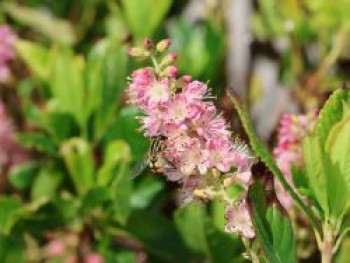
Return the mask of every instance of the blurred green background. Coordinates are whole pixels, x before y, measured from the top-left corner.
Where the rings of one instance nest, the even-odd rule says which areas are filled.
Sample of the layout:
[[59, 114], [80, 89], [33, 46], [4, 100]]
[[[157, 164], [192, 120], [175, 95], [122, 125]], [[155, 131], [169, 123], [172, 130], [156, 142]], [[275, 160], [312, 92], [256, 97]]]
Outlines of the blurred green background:
[[[18, 58], [10, 64], [12, 77], [7, 83], [0, 83], [1, 102], [7, 113], [1, 117], [0, 141], [14, 140], [13, 145], [0, 149], [7, 159], [1, 166], [0, 183], [0, 262], [104, 262], [89, 261], [87, 254], [105, 262], [245, 262], [242, 244], [235, 236], [224, 233], [224, 216], [222, 204], [214, 202], [207, 205], [193, 204], [179, 208], [176, 196], [176, 185], [166, 182], [163, 178], [146, 173], [135, 181], [129, 179], [129, 168], [146, 153], [148, 141], [134, 130], [140, 126], [134, 118], [139, 114], [137, 109], [126, 104], [124, 91], [127, 86], [127, 76], [135, 69], [146, 65], [144, 61], [136, 61], [127, 55], [128, 49], [148, 37], [156, 41], [169, 37], [172, 41], [171, 51], [178, 53], [177, 66], [181, 74], [187, 74], [209, 84], [218, 99], [218, 104], [237, 131], [241, 130], [237, 123], [233, 109], [228, 105], [224, 90], [234, 88], [249, 106], [260, 137], [273, 146], [275, 129], [282, 112], [303, 112], [319, 107], [331, 91], [350, 78], [350, 0], [304, 0], [191, 0], [24, 0], [20, 1], [2, 0], [0, 4], [0, 24], [9, 24], [18, 36], [16, 48]], [[347, 262], [349, 242], [345, 242], [337, 257], [337, 262]], [[310, 245], [302, 260], [314, 263], [318, 256]], [[50, 254], [57, 244], [64, 246], [64, 253], [57, 256]], [[25, 156], [24, 161], [14, 163], [12, 150]], [[5, 130], [9, 122], [14, 127]]]

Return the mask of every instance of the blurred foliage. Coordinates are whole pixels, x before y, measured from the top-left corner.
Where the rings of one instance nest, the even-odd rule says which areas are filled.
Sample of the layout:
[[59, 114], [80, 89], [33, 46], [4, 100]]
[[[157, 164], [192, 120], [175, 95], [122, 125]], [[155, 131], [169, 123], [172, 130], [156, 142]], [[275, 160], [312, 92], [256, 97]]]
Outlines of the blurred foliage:
[[[135, 118], [140, 112], [127, 104], [123, 92], [127, 84], [127, 76], [136, 66], [128, 59], [127, 50], [131, 45], [140, 43], [144, 37], [159, 39], [169, 36], [173, 41], [172, 50], [178, 53], [177, 65], [181, 74], [187, 74], [204, 81], [210, 80], [216, 95], [226, 85], [224, 69], [227, 52], [227, 32], [224, 24], [225, 6], [221, 4], [219, 12], [214, 12], [210, 3], [219, 1], [207, 1], [207, 11], [199, 21], [189, 21], [183, 13], [190, 1], [152, 0], [29, 0], [25, 1], [5, 0], [0, 2], [0, 21], [11, 25], [20, 36], [15, 48], [19, 58], [14, 67], [13, 89], [1, 86], [6, 92], [14, 93], [17, 103], [8, 107], [18, 110], [20, 131], [16, 136], [17, 143], [32, 152], [32, 160], [8, 169], [8, 190], [0, 195], [0, 262], [51, 262], [45, 253], [52, 232], [64, 235], [71, 233], [79, 237], [79, 244], [86, 250], [96, 251], [104, 257], [106, 262], [133, 262], [145, 256], [148, 262], [244, 262], [243, 246], [240, 240], [223, 232], [224, 212], [220, 203], [213, 202], [209, 208], [196, 204], [178, 208], [172, 187], [161, 179], [148, 173], [134, 181], [129, 178], [130, 167], [144, 156], [149, 144], [141, 134], [134, 132], [139, 125]], [[346, 0], [333, 1], [321, 0], [263, 0], [257, 1], [252, 19], [253, 43], [267, 43], [271, 50], [268, 55], [277, 53], [279, 60], [279, 80], [292, 88], [300, 105], [305, 106], [309, 98], [326, 90], [334, 90], [340, 81], [349, 79], [348, 68], [349, 62], [350, 2]], [[333, 108], [329, 106], [325, 111], [337, 111], [336, 120], [330, 120], [335, 126], [320, 129], [318, 136], [322, 145], [327, 145], [327, 152], [314, 155], [319, 145], [312, 137], [304, 148], [307, 158], [307, 174], [309, 178], [317, 177], [311, 193], [319, 209], [320, 218], [324, 220], [328, 216], [338, 218], [336, 226], [340, 228], [345, 216], [348, 168], [349, 147], [339, 146], [348, 141], [349, 114], [340, 111], [339, 100]], [[291, 230], [290, 221], [274, 209], [262, 209], [260, 217], [266, 219], [259, 232], [272, 231], [269, 241], [273, 242], [282, 228]], [[248, 127], [247, 132], [260, 157], [272, 163], [272, 158]], [[271, 258], [288, 255], [294, 251], [272, 244], [273, 248], [263, 248]], [[348, 239], [338, 253], [339, 262], [346, 262]], [[334, 190], [318, 179], [323, 178], [342, 190], [333, 198]], [[315, 174], [314, 162], [326, 163], [327, 167], [317, 167], [319, 174]], [[294, 247], [294, 236], [288, 234], [287, 242]], [[325, 119], [319, 126], [330, 124]], [[331, 178], [327, 175], [334, 174], [340, 175]], [[331, 162], [338, 164], [327, 166]]]

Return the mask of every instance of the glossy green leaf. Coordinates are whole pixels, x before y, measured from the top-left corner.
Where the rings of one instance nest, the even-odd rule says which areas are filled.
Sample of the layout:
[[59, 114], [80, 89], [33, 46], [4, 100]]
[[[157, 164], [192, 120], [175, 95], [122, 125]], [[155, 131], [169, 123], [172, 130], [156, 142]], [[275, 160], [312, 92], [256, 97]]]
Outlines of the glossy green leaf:
[[81, 138], [72, 138], [61, 145], [60, 153], [62, 156], [68, 169], [69, 175], [74, 184], [76, 191], [80, 194], [84, 194], [90, 189], [91, 189], [95, 182], [95, 168], [94, 161], [91, 148], [88, 142]]
[[138, 41], [145, 37], [150, 37], [161, 23], [163, 19], [170, 7], [172, 2], [171, 0], [145, 0], [141, 1], [137, 0], [122, 0], [123, 6], [125, 13], [126, 19], [130, 28], [132, 32], [135, 36]]

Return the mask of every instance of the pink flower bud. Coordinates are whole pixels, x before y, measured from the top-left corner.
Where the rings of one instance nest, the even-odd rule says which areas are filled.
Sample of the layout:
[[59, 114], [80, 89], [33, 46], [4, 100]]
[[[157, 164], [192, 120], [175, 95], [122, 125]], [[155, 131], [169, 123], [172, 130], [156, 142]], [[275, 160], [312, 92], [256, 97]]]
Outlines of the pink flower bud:
[[169, 53], [168, 55], [168, 59], [171, 61], [175, 61], [177, 58], [177, 54], [175, 53]]
[[190, 83], [192, 81], [192, 77], [189, 75], [186, 75], [182, 76], [182, 81], [186, 84]]
[[160, 40], [162, 41], [158, 42], [156, 48], [158, 52], [163, 52], [167, 50], [171, 44], [171, 40], [169, 39], [163, 39], [165, 40]]
[[177, 67], [176, 67], [172, 65], [170, 67], [169, 65], [166, 69], [166, 72], [168, 76], [172, 78], [176, 78], [177, 74], [178, 74], [178, 70]]
[[104, 261], [104, 260], [101, 255], [100, 255], [96, 253], [89, 253], [85, 259], [84, 263], [103, 263]]
[[52, 240], [48, 245], [47, 250], [48, 256], [51, 257], [55, 257], [60, 256], [64, 253], [66, 249], [66, 245], [60, 240]]
[[151, 50], [153, 46], [153, 44], [150, 38], [145, 38], [143, 41], [143, 46], [144, 46], [146, 50]]

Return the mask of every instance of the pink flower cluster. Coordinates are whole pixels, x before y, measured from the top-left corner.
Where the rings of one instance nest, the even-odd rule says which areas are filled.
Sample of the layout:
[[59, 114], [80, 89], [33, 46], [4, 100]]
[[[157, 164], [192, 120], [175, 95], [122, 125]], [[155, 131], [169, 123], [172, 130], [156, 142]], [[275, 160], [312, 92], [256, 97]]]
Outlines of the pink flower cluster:
[[[140, 129], [148, 137], [161, 135], [166, 137], [163, 158], [172, 165], [176, 172], [163, 172], [169, 180], [181, 183], [180, 201], [184, 203], [194, 200], [211, 200], [219, 195], [214, 183], [212, 178], [227, 178], [224, 180], [236, 183], [248, 183], [250, 175], [249, 169], [251, 161], [246, 145], [239, 141], [231, 139], [231, 133], [226, 122], [215, 106], [207, 84], [193, 79], [187, 75], [177, 78], [177, 68], [171, 64], [177, 58], [174, 53], [167, 54], [158, 64], [156, 59], [170, 44], [170, 40], [162, 40], [153, 50], [151, 40], [144, 40], [144, 48], [131, 48], [129, 55], [143, 57], [151, 57], [155, 67], [147, 67], [136, 70], [132, 74], [127, 92], [130, 103], [139, 107], [145, 115], [138, 118], [142, 125]], [[246, 205], [233, 206], [231, 200], [226, 200], [225, 204], [229, 206], [227, 217], [228, 223], [227, 231], [234, 232], [250, 237], [254, 235], [248, 211]], [[216, 180], [220, 183], [220, 179]]]
[[[72, 263], [84, 262], [85, 263], [101, 263], [105, 262], [104, 258], [99, 254], [95, 252], [89, 250], [84, 253], [83, 259], [80, 259], [77, 252], [83, 248], [80, 247], [81, 243], [77, 234], [78, 233], [54, 232], [48, 234], [52, 237], [48, 244], [44, 248], [44, 252], [43, 254], [48, 261], [54, 260], [54, 261], [58, 260], [59, 262]], [[84, 249], [89, 249], [88, 247], [84, 247]]]
[[14, 49], [13, 46], [16, 39], [15, 35], [10, 28], [6, 25], [0, 25], [0, 83], [6, 81], [10, 75], [10, 72], [8, 67], [8, 63], [14, 59], [15, 55]]
[[[173, 164], [179, 171], [185, 177], [198, 174], [203, 175], [207, 174], [208, 169], [215, 168], [222, 172], [228, 172], [233, 166], [243, 171], [248, 165], [246, 152], [242, 151], [238, 151], [236, 146], [230, 138], [231, 134], [223, 117], [217, 111], [215, 106], [209, 99], [210, 97], [207, 85], [199, 81], [192, 81], [187, 75], [179, 80], [170, 77], [158, 78], [152, 68], [143, 68], [138, 70], [134, 71], [128, 91], [130, 102], [142, 109], [146, 116], [140, 118], [145, 135], [151, 137], [160, 134], [167, 137], [165, 151], [164, 150], [165, 158]], [[182, 87], [176, 86], [175, 82], [181, 82]]]
[[[296, 115], [290, 114], [286, 114], [281, 118], [280, 125], [278, 132], [278, 144], [274, 151], [274, 156], [277, 163], [289, 184], [293, 185], [291, 170], [293, 165], [299, 167], [302, 165], [302, 141], [307, 134], [312, 131], [317, 117], [317, 111], [312, 111], [304, 115], [302, 114]], [[289, 194], [285, 191], [277, 179], [275, 183], [278, 198], [284, 207], [288, 210], [292, 207], [293, 201]]]
[[5, 106], [1, 100], [0, 102], [0, 143], [1, 147], [0, 152], [0, 175], [12, 167], [16, 165], [20, 164], [29, 160], [29, 156], [28, 152], [18, 145], [14, 137], [16, 130], [15, 126], [12, 119], [8, 114], [6, 110]]

